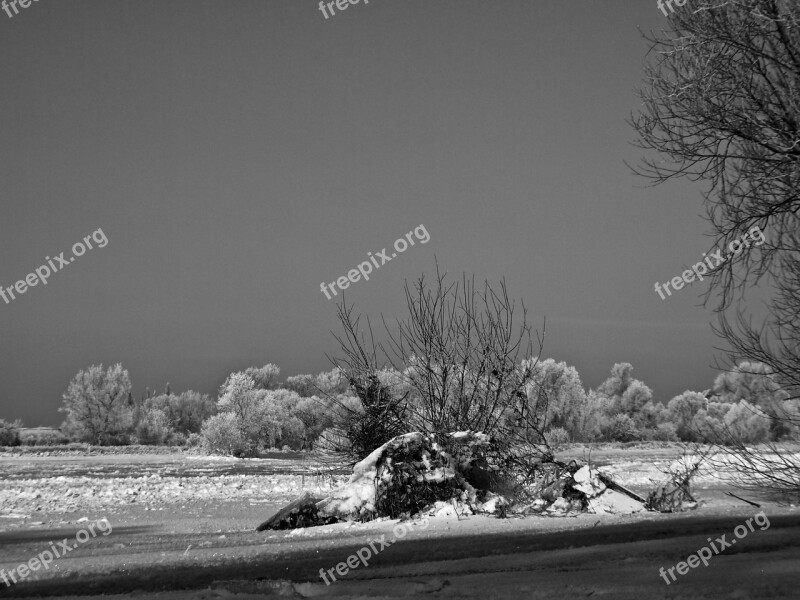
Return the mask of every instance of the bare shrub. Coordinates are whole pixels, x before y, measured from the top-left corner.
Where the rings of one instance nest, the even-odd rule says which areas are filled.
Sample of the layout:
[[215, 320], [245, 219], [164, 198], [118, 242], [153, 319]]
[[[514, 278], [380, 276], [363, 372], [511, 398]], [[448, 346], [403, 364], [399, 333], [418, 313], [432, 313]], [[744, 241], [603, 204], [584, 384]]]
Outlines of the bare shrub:
[[[496, 290], [486, 282], [479, 288], [466, 276], [452, 284], [437, 268], [436, 278], [430, 284], [423, 275], [412, 285], [404, 284], [408, 317], [398, 321], [396, 327], [390, 327], [384, 317], [385, 343], [376, 343], [369, 318], [361, 330], [361, 321], [342, 300], [338, 313], [345, 335], [336, 337], [345, 356], [332, 361], [343, 370], [364, 405], [364, 423], [373, 423], [380, 417], [381, 427], [360, 429], [376, 435], [367, 445], [372, 449], [399, 433], [418, 431], [430, 436], [447, 452], [452, 444], [451, 432], [477, 431], [489, 434], [497, 451], [491, 459], [499, 471], [522, 482], [544, 457], [552, 456], [543, 434], [548, 396], [540, 393], [533, 376], [538, 362], [533, 356], [533, 338], [524, 307], [518, 313], [503, 281]], [[391, 377], [381, 376], [387, 369], [391, 370]], [[541, 353], [543, 339], [537, 337]]]

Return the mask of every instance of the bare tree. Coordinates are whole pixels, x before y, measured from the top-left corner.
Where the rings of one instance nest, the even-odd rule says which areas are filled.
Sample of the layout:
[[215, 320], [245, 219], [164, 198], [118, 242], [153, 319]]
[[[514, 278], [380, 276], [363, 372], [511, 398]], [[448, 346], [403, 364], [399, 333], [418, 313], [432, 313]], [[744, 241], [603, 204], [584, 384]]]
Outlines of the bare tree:
[[[478, 289], [473, 280], [463, 276], [460, 282], [449, 283], [437, 267], [436, 279], [430, 284], [423, 275], [412, 285], [404, 284], [408, 317], [391, 327], [384, 317], [385, 343], [376, 343], [370, 321], [366, 320], [367, 335], [359, 329], [360, 319], [342, 302], [338, 313], [346, 336], [337, 338], [346, 357], [333, 361], [345, 370], [352, 382], [379, 378], [380, 369], [388, 365], [401, 380], [398, 386], [403, 390], [403, 409], [409, 416], [404, 426], [430, 434], [446, 448], [451, 432], [470, 430], [491, 434], [500, 449], [504, 465], [514, 472], [526, 469], [550, 452], [531, 444], [532, 440], [544, 445], [542, 416], [547, 412], [541, 405], [542, 397], [532, 384], [537, 359], [533, 359], [533, 337], [524, 306], [518, 313], [503, 281], [496, 290], [486, 282]], [[387, 400], [378, 406], [391, 413], [395, 410]], [[543, 343], [543, 335], [537, 337], [540, 354]]]
[[526, 388], [532, 377], [532, 365], [521, 366], [523, 360], [531, 358], [533, 350], [531, 328], [527, 323], [524, 305], [519, 323], [515, 323], [515, 304], [509, 297], [505, 282], [501, 281], [497, 291], [486, 282], [477, 290], [474, 280], [463, 276], [461, 282], [446, 284], [446, 275], [439, 272], [437, 267], [437, 277], [429, 287], [423, 275], [412, 288], [406, 283], [405, 292], [409, 317], [398, 322], [397, 331], [393, 332], [384, 322], [388, 335], [388, 346], [393, 366], [404, 369], [409, 383], [421, 400], [421, 425], [427, 427], [433, 435], [442, 436], [452, 431], [473, 430], [491, 434], [500, 428], [511, 412], [518, 420], [536, 416], [527, 414], [528, 406]]
[[[775, 279], [775, 293], [769, 304], [769, 319], [759, 324], [754, 324], [753, 319], [741, 309], [737, 307], [735, 320], [727, 318], [724, 312], [719, 312], [719, 325], [714, 328], [717, 334], [727, 340], [731, 348], [728, 352], [728, 360], [732, 365], [741, 360], [768, 365], [775, 378], [787, 393], [789, 399], [800, 399], [800, 255], [790, 255], [786, 253], [781, 259], [782, 275]], [[799, 242], [795, 236], [795, 243]]]
[[[651, 62], [646, 68], [646, 86], [639, 91], [643, 109], [630, 121], [640, 136], [638, 146], [661, 153], [659, 159], [647, 159], [634, 171], [658, 184], [677, 176], [706, 183], [704, 195], [717, 247], [729, 247], [757, 226], [766, 233], [766, 242], [759, 246], [751, 245], [733, 254], [713, 271], [713, 282], [721, 289], [723, 305], [731, 302], [734, 289], [767, 275], [783, 252], [797, 253], [800, 167], [800, 6], [792, 0], [696, 0], [670, 15], [671, 30], [645, 36], [650, 43]], [[743, 267], [744, 278], [736, 278], [737, 267]]]
[[[638, 146], [659, 152], [659, 158], [647, 159], [634, 171], [658, 184], [679, 176], [702, 182], [706, 207], [716, 248], [706, 304], [717, 291], [718, 335], [728, 342], [727, 360], [732, 366], [743, 359], [768, 364], [776, 379], [792, 398], [800, 397], [800, 188], [800, 5], [794, 0], [694, 0], [669, 15], [669, 30], [649, 35], [651, 63], [646, 67], [646, 85], [639, 91], [643, 109], [630, 120], [639, 135]], [[780, 480], [791, 474], [795, 487], [800, 486], [798, 466], [787, 471], [782, 461], [797, 462], [779, 452], [778, 462], [764, 462], [763, 457], [728, 436], [722, 448], [735, 448], [744, 477], [765, 475], [763, 469], [772, 468]], [[759, 282], [768, 284], [767, 317], [755, 322], [743, 308], [745, 292]], [[795, 422], [797, 416], [789, 410], [771, 416]], [[734, 320], [725, 314], [737, 299]], [[753, 231], [759, 231], [762, 243], [753, 245]]]

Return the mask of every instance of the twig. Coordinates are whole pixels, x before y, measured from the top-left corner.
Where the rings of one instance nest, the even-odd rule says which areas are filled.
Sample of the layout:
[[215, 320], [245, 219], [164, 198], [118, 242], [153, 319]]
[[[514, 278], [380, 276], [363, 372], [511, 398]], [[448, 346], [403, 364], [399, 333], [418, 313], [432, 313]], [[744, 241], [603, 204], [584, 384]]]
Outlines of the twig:
[[731, 496], [749, 504], [756, 507], [760, 508], [761, 506], [760, 504], [747, 500], [736, 495], [730, 492], [726, 492], [727, 495]]
[[451, 498], [452, 506], [453, 504], [454, 511], [457, 517], [457, 520], [460, 521], [460, 515], [458, 511], [457, 504], [457, 502], [455, 498]]

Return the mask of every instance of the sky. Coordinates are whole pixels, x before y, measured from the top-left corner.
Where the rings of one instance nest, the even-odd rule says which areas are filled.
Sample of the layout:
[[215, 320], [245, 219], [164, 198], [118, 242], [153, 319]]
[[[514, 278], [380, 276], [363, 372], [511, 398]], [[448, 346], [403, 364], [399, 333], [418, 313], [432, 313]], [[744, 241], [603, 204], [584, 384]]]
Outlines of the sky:
[[[59, 425], [61, 397], [73, 375], [92, 364], [124, 364], [138, 397], [146, 387], [215, 394], [229, 372], [267, 363], [280, 365], [282, 377], [331, 369], [327, 355], [337, 355], [336, 297], [329, 300], [319, 288], [355, 268], [421, 225], [431, 238], [417, 243], [348, 287], [344, 297], [370, 319], [404, 317], [403, 284], [439, 267], [456, 278], [464, 272], [495, 284], [505, 277], [511, 296], [525, 302], [532, 325], [547, 324], [544, 355], [577, 367], [585, 387], [599, 386], [615, 362], [629, 362], [662, 403], [684, 391], [711, 388], [721, 341], [712, 333], [713, 309], [702, 306], [702, 282], [662, 299], [654, 290], [713, 248], [699, 184], [680, 180], [652, 188], [628, 168], [644, 156], [627, 121], [636, 110], [648, 45], [639, 32], [668, 26], [655, 1], [523, 0], [369, 0], [325, 17], [314, 0], [69, 0], [38, 0], [11, 17], [0, 11], [0, 198], [0, 285], [15, 293], [0, 305], [0, 419], [22, 419], [27, 426]], [[40, 267], [47, 284], [14, 286]]]

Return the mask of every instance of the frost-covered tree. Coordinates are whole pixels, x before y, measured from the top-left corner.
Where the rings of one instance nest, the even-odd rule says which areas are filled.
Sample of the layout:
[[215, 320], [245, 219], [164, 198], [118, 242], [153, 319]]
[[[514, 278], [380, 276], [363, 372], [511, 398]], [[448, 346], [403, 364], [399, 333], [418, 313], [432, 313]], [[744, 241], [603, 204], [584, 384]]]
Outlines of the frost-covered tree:
[[601, 438], [605, 441], [612, 441], [627, 442], [639, 440], [641, 435], [636, 426], [633, 419], [627, 414], [619, 413], [612, 416], [603, 423], [601, 429]]
[[[602, 429], [607, 432], [612, 431], [625, 431], [626, 420], [614, 420], [615, 415], [626, 415], [634, 422], [639, 436], [646, 438], [649, 434], [642, 430], [649, 428], [655, 428], [660, 414], [658, 408], [653, 405], [653, 392], [647, 385], [632, 376], [633, 366], [629, 363], [617, 363], [612, 367], [610, 377], [603, 382], [596, 390], [597, 395], [608, 398], [609, 402], [605, 406], [605, 420], [601, 416], [600, 421], [604, 423]], [[623, 437], [632, 437], [624, 432]], [[616, 427], [612, 426], [612, 422], [617, 423]]]
[[538, 396], [533, 404], [538, 406], [543, 413], [543, 420], [545, 429], [562, 428], [568, 435], [570, 440], [580, 440], [582, 436], [581, 426], [583, 414], [586, 409], [587, 401], [586, 393], [577, 370], [563, 361], [557, 362], [553, 359], [545, 359], [534, 366], [532, 379], [526, 390], [529, 395], [533, 394]]
[[[240, 455], [255, 455], [260, 449], [288, 445], [294, 448], [301, 448], [306, 442], [305, 424], [295, 411], [302, 398], [296, 391], [281, 389], [258, 389], [252, 378], [245, 373], [239, 372], [230, 375], [220, 389], [220, 395], [217, 405], [219, 412], [232, 414], [235, 419], [224, 421], [226, 428], [232, 421], [237, 426], [237, 445], [245, 444]], [[223, 421], [218, 419], [214, 435], [221, 435]]]
[[315, 377], [310, 374], [300, 374], [293, 376], [287, 377], [284, 385], [287, 389], [295, 391], [302, 397], [312, 397], [316, 392], [316, 386]]
[[617, 411], [628, 415], [634, 418], [643, 410], [646, 405], [652, 401], [653, 395], [652, 390], [640, 380], [633, 380], [619, 399], [616, 406]]
[[584, 410], [580, 417], [579, 427], [578, 428], [581, 433], [581, 439], [587, 441], [598, 441], [602, 439], [602, 431], [608, 418], [607, 416], [611, 409], [612, 400], [603, 395], [599, 394], [594, 390], [589, 390], [586, 396], [586, 405]]
[[667, 412], [668, 420], [675, 425], [677, 434], [679, 438], [685, 441], [701, 441], [701, 436], [695, 424], [695, 418], [699, 411], [705, 407], [707, 400], [701, 393], [687, 390], [681, 394], [671, 399], [667, 405]]
[[143, 400], [135, 412], [135, 421], [138, 426], [142, 411], [149, 409], [157, 409], [163, 411], [167, 416], [175, 432], [186, 435], [200, 432], [203, 422], [217, 412], [216, 403], [209, 395], [189, 390], [176, 395], [171, 395], [164, 394]]
[[205, 451], [210, 454], [219, 454], [237, 456], [245, 456], [248, 451], [248, 444], [242, 436], [235, 414], [231, 412], [223, 412], [209, 418], [203, 425], [201, 432], [202, 445]]
[[63, 406], [60, 411], [66, 413], [66, 420], [62, 429], [68, 437], [96, 444], [106, 444], [121, 440], [122, 436], [129, 431], [132, 425], [132, 410], [128, 403], [131, 384], [128, 372], [118, 362], [104, 371], [102, 365], [92, 365], [86, 369], [78, 372], [63, 395]]
[[215, 401], [207, 394], [203, 394], [192, 390], [188, 390], [177, 395], [169, 396], [169, 414], [176, 431], [184, 434], [199, 433], [205, 420], [217, 412]]
[[171, 421], [167, 411], [157, 408], [146, 408], [142, 410], [134, 430], [138, 443], [148, 445], [162, 445], [170, 442], [175, 432]]
[[0, 419], [0, 446], [18, 446], [20, 443], [20, 439], [19, 430], [22, 426], [22, 422], [18, 420], [13, 422], [10, 422]]
[[325, 429], [332, 427], [335, 401], [329, 397], [310, 396], [312, 397], [302, 397], [297, 403], [294, 409], [294, 413], [303, 423], [305, 430], [305, 439], [303, 445], [305, 447], [310, 447]]
[[242, 422], [250, 420], [254, 416], [256, 411], [253, 392], [256, 388], [254, 380], [248, 375], [242, 372], [231, 373], [221, 387], [217, 407], [222, 412], [231, 412]]
[[770, 438], [777, 441], [790, 436], [793, 425], [799, 424], [789, 408], [789, 395], [779, 384], [770, 367], [763, 363], [743, 361], [734, 368], [719, 375], [715, 380], [713, 389], [719, 401], [734, 404], [743, 400], [757, 407], [769, 417]]
[[763, 363], [756, 363], [748, 361], [743, 361], [729, 371], [721, 372], [716, 378], [712, 389], [720, 402], [735, 404], [742, 400], [765, 408], [771, 406], [777, 401], [783, 401], [789, 396], [773, 377], [771, 368]]
[[315, 379], [315, 386], [319, 393], [323, 395], [329, 395], [344, 394], [348, 392], [350, 384], [345, 372], [340, 367], [336, 367], [331, 370], [319, 373]]
[[634, 380], [632, 376], [633, 366], [629, 363], [617, 363], [612, 367], [610, 377], [605, 380], [597, 389], [597, 393], [609, 398], [620, 397], [624, 394], [627, 389]]
[[650, 439], [656, 436], [655, 431], [661, 423], [666, 421], [665, 414], [667, 411], [665, 407], [659, 403], [656, 403], [651, 400], [648, 401], [632, 415], [637, 428], [642, 434], [645, 439]]
[[261, 367], [250, 367], [243, 372], [252, 379], [256, 389], [268, 390], [277, 388], [280, 371], [280, 369], [276, 364], [269, 363]]
[[767, 415], [757, 407], [744, 400], [740, 400], [737, 404], [733, 405], [724, 417], [724, 422], [729, 431], [732, 436], [741, 442], [747, 444], [755, 444], [764, 442], [769, 439], [769, 427], [770, 421]]

